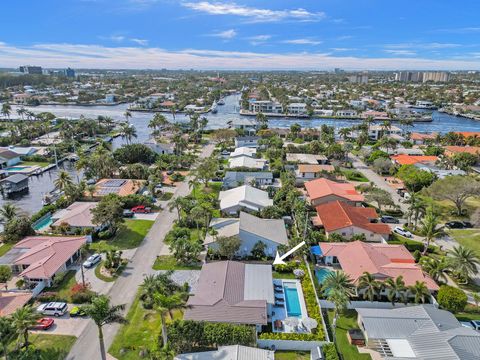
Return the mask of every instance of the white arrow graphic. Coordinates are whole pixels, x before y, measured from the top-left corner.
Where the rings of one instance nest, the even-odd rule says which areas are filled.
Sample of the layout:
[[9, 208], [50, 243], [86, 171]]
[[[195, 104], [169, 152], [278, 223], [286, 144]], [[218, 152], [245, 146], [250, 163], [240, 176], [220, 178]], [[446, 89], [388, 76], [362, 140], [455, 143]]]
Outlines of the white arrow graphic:
[[278, 251], [277, 251], [275, 259], [273, 263], [273, 265], [281, 264], [285, 264], [284, 259], [300, 248], [304, 245], [305, 245], [305, 241], [303, 241], [297, 245], [281, 256], [279, 255]]

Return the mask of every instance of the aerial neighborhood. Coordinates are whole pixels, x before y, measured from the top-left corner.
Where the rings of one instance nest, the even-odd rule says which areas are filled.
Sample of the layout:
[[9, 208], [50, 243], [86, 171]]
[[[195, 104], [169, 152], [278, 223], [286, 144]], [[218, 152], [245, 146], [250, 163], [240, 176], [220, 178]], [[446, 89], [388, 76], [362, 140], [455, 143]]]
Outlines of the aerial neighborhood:
[[[400, 65], [386, 70], [354, 70], [351, 66], [289, 71], [228, 70], [229, 62], [215, 70], [203, 60], [203, 50], [176, 51], [175, 56], [192, 58], [200, 63], [189, 70], [168, 70], [161, 67], [176, 68], [164, 52], [157, 65], [140, 69], [123, 65], [139, 48], [155, 60], [161, 48], [148, 49], [148, 41], [118, 32], [108, 38], [125, 53], [120, 61], [108, 67], [106, 47], [98, 57], [99, 68], [68, 63], [4, 66], [1, 53], [9, 46], [0, 42], [0, 355], [8, 359], [294, 360], [480, 360], [480, 71], [452, 70], [426, 62]], [[179, 6], [221, 17], [224, 11], [244, 18], [245, 23], [274, 23], [286, 19], [309, 26], [321, 15], [302, 9], [267, 12], [237, 3], [183, 2]], [[222, 46], [235, 38], [262, 46], [276, 36], [240, 36], [233, 27], [228, 31], [197, 35], [211, 41], [214, 36]], [[320, 46], [323, 42], [312, 38], [278, 42], [286, 46]], [[125, 1], [139, 13], [148, 10], [156, 1]], [[86, 48], [62, 52], [62, 61], [76, 54], [82, 58]], [[424, 51], [443, 47], [438, 42], [423, 47]], [[261, 53], [257, 61], [270, 61], [270, 55]], [[224, 58], [218, 51], [209, 50], [210, 56]], [[407, 70], [418, 66], [436, 70]], [[325, 17], [332, 24], [344, 20]], [[97, 2], [83, 1], [88, 8]], [[310, 54], [302, 53], [308, 63]]]

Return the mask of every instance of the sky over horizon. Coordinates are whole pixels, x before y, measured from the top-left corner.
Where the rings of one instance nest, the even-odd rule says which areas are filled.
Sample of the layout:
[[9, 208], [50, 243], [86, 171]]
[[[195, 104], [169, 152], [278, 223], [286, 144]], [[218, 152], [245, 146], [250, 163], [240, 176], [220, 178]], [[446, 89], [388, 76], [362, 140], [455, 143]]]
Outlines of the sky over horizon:
[[16, 67], [27, 64], [51, 67], [138, 69], [167, 69], [298, 70], [328, 70], [338, 67], [349, 70], [443, 69], [450, 70], [480, 70], [480, 0], [408, 0], [396, 1], [374, 0], [247, 0], [225, 1], [163, 0], [3, 0], [2, 5], [2, 23], [0, 33], [0, 67]]

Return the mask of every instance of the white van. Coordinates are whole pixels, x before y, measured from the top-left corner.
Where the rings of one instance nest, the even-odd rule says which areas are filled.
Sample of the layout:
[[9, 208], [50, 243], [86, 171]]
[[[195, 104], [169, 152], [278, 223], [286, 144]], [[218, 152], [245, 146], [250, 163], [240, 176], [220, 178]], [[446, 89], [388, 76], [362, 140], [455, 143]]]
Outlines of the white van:
[[56, 316], [56, 317], [64, 315], [67, 311], [68, 310], [67, 305], [66, 303], [62, 302], [51, 302], [49, 303], [41, 304], [41, 305], [37, 307], [37, 311], [42, 314], [45, 315]]

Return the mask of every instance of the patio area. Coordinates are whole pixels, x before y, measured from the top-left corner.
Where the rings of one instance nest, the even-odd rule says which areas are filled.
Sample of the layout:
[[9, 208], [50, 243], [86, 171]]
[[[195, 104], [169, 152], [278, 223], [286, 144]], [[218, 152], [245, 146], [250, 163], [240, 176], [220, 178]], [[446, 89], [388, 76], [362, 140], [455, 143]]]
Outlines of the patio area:
[[311, 333], [312, 324], [309, 321], [307, 310], [300, 281], [292, 279], [276, 279], [273, 281], [274, 285], [275, 304], [273, 306], [271, 319], [273, 332], [294, 333]]

